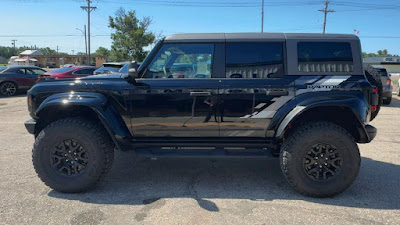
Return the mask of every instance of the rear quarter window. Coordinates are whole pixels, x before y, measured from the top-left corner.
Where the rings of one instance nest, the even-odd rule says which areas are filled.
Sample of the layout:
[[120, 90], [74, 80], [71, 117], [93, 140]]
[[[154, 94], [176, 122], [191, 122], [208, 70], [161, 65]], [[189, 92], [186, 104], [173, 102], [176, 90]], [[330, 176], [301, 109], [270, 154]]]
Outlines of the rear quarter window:
[[298, 70], [301, 72], [318, 72], [327, 73], [325, 72], [334, 73], [353, 72], [354, 68], [353, 58], [351, 44], [347, 42], [299, 42], [297, 46], [298, 58]]
[[226, 43], [226, 78], [275, 78], [280, 77], [284, 74], [283, 59], [283, 43], [267, 43]]

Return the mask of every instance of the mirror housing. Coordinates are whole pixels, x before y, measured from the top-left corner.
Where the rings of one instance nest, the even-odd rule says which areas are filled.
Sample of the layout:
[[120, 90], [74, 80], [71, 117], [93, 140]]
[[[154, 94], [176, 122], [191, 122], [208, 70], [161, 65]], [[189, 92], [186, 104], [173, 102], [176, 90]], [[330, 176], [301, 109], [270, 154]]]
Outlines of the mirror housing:
[[132, 63], [131, 61], [131, 65], [129, 69], [128, 70], [128, 74], [126, 74], [122, 75], [123, 78], [128, 80], [128, 82], [133, 83], [135, 83], [135, 79], [138, 78], [138, 66], [136, 61], [133, 61]]

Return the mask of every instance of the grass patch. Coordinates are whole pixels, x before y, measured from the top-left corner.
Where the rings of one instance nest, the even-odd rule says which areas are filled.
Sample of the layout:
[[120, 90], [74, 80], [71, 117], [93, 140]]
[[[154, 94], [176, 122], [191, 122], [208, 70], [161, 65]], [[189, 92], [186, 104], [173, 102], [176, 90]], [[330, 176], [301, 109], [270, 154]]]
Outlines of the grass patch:
[[0, 64], [0, 66], [8, 66], [8, 64]]
[[392, 80], [393, 85], [394, 84], [398, 84], [400, 82], [397, 80]]
[[0, 101], [0, 106], [7, 105], [7, 103], [1, 103]]

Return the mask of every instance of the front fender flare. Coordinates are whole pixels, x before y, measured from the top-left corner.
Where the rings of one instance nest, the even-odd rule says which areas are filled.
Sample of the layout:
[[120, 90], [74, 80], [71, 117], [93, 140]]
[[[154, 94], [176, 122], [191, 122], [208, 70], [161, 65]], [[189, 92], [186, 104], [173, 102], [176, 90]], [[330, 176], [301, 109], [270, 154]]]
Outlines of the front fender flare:
[[123, 145], [131, 140], [131, 135], [126, 125], [119, 112], [108, 98], [102, 94], [97, 93], [75, 92], [68, 93], [61, 93], [52, 95], [46, 98], [39, 106], [36, 111], [36, 115], [39, 115], [41, 111], [49, 107], [55, 106], [59, 107], [80, 106], [87, 107], [94, 111], [105, 128], [110, 135], [117, 147], [121, 149]]

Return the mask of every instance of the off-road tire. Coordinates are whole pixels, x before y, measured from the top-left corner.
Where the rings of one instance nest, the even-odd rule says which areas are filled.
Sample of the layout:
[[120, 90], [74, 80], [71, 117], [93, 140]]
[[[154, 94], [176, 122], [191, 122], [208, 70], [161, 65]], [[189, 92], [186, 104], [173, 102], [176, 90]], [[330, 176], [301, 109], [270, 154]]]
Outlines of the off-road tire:
[[383, 104], [387, 105], [391, 105], [390, 104], [392, 100], [392, 97], [390, 97], [388, 98], [384, 100], [383, 99]]
[[[48, 186], [56, 191], [69, 193], [82, 192], [86, 191], [95, 186], [105, 175], [111, 168], [114, 156], [114, 144], [107, 133], [104, 128], [82, 118], [66, 118], [53, 122], [42, 130], [37, 137], [34, 144], [32, 156], [34, 168], [40, 179]], [[86, 166], [82, 172], [73, 176], [63, 176], [51, 165], [52, 153], [57, 145], [70, 139], [76, 140], [87, 152], [88, 158]]]
[[[361, 161], [358, 147], [353, 137], [343, 128], [333, 123], [321, 121], [322, 122], [313, 122], [307, 123], [296, 129], [283, 143], [281, 147], [280, 158], [280, 163], [282, 171], [287, 181], [295, 190], [304, 195], [315, 197], [328, 197], [336, 195], [348, 188], [357, 177]], [[341, 168], [337, 174], [326, 180], [315, 180], [309, 177], [304, 168], [304, 158], [310, 147], [319, 143], [323, 143], [336, 146], [338, 152], [342, 159]]]
[[377, 116], [383, 103], [383, 98], [382, 100], [383, 94], [383, 87], [381, 79], [381, 77], [378, 70], [374, 68], [369, 64], [364, 64], [365, 74], [367, 79], [371, 84], [371, 85], [375, 86], [378, 90], [379, 99], [377, 109], [371, 113], [371, 121]]

